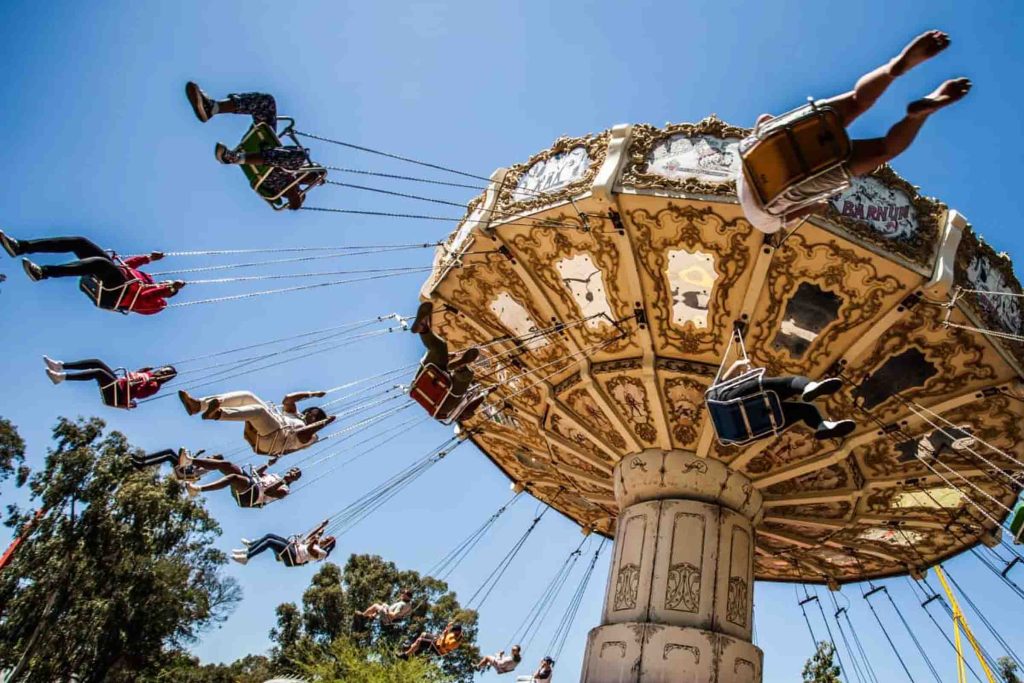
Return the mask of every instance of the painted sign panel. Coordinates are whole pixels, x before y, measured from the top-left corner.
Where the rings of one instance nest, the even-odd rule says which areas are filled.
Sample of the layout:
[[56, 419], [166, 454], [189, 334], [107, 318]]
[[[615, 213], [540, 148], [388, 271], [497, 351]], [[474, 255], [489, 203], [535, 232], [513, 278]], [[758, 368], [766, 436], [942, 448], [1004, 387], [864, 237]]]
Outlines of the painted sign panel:
[[535, 163], [520, 177], [512, 197], [515, 203], [535, 198], [539, 195], [549, 193], [560, 189], [584, 176], [589, 166], [589, 157], [586, 150], [582, 145], [565, 152], [560, 153]]
[[918, 230], [918, 218], [910, 197], [902, 191], [888, 186], [873, 176], [854, 177], [851, 188], [831, 199], [831, 204], [840, 215], [867, 224], [879, 234], [890, 239], [905, 239], [910, 237]]
[[561, 279], [571, 293], [580, 311], [582, 317], [587, 318], [586, 327], [594, 328], [610, 324], [613, 319], [611, 307], [606, 296], [602, 273], [594, 264], [589, 254], [577, 254], [576, 256], [558, 261], [557, 266]]
[[722, 139], [708, 135], [692, 136], [678, 134], [665, 139], [654, 146], [647, 157], [647, 172], [673, 179], [682, 179], [695, 178], [700, 180], [722, 182], [734, 179], [740, 171], [740, 161], [738, 151], [739, 138]]
[[977, 256], [967, 269], [966, 276], [975, 289], [980, 291], [976, 293], [978, 303], [990, 311], [1002, 324], [1005, 331], [1017, 334], [1023, 332], [1021, 321], [1021, 299], [1017, 290], [1010, 286], [1005, 276], [997, 269], [992, 267], [988, 259]]
[[524, 346], [529, 349], [534, 350], [545, 346], [548, 342], [545, 337], [528, 337], [539, 329], [535, 322], [522, 304], [515, 300], [506, 292], [501, 292], [490, 305], [490, 309], [503, 325], [507, 329], [515, 336], [522, 339]]
[[704, 252], [690, 252], [683, 250], [673, 250], [668, 252], [667, 276], [673, 304], [673, 323], [681, 327], [690, 322], [698, 328], [705, 328], [708, 323], [708, 313], [711, 291], [718, 276], [712, 255]]

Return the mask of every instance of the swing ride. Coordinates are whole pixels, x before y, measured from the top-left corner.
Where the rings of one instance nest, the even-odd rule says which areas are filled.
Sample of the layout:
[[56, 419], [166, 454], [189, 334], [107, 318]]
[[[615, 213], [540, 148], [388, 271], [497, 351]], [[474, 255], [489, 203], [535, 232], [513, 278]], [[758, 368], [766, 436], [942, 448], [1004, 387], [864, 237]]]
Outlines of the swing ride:
[[[435, 302], [434, 328], [455, 348], [486, 347], [477, 374], [488, 398], [460, 428], [514, 483], [584, 528], [616, 540], [601, 626], [591, 631], [582, 681], [656, 680], [680, 665], [707, 681], [760, 681], [762, 655], [751, 643], [753, 580], [839, 584], [906, 574], [918, 578], [929, 568], [980, 543], [994, 547], [1021, 487], [1022, 337], [1021, 288], [1007, 259], [990, 248], [957, 212], [926, 196], [887, 167], [857, 179], [818, 216], [769, 237], [747, 223], [734, 197], [740, 142], [749, 132], [711, 116], [696, 124], [624, 125], [596, 134], [563, 139], [523, 163], [497, 171], [438, 252], [420, 297]], [[754, 373], [842, 378], [843, 389], [822, 401], [830, 414], [857, 420], [857, 430], [846, 440], [812, 439], [801, 427], [781, 431], [772, 397], [759, 396], [727, 424], [712, 424], [704, 398], [722, 369], [748, 352]], [[516, 338], [535, 330], [575, 319], [555, 334], [523, 342]]]
[[[513, 481], [514, 496], [425, 573], [445, 582], [526, 491], [540, 502], [531, 522], [462, 606], [479, 611], [551, 508], [577, 522], [587, 536], [563, 560], [507, 643], [530, 647], [578, 564], [585, 567], [545, 653], [557, 662], [603, 549], [610, 544], [612, 559], [601, 624], [589, 633], [583, 683], [692, 679], [719, 683], [760, 682], [764, 656], [753, 643], [753, 581], [803, 583], [800, 608], [817, 643], [806, 606], [816, 602], [833, 646], [835, 641], [815, 584], [829, 587], [836, 625], [854, 666], [871, 667], [847, 614], [830, 591], [862, 581], [861, 595], [907, 674], [908, 670], [871, 599], [887, 599], [936, 678], [938, 674], [880, 578], [910, 576], [926, 607], [941, 603], [953, 622], [959, 680], [978, 673], [962, 656], [961, 631], [991, 681], [991, 660], [965, 620], [954, 587], [1013, 658], [1017, 658], [941, 563], [967, 550], [1024, 598], [1024, 590], [1006, 576], [1024, 556], [1010, 545], [1024, 537], [1024, 505], [1014, 506], [1024, 481], [1021, 423], [1024, 416], [1024, 293], [1007, 258], [986, 245], [961, 214], [924, 195], [888, 167], [854, 178], [841, 166], [851, 149], [831, 109], [813, 103], [756, 128], [760, 152], [740, 145], [750, 132], [710, 116], [697, 124], [621, 125], [600, 133], [560, 140], [523, 163], [495, 171], [485, 187], [311, 163], [298, 169], [240, 163], [252, 190], [275, 209], [299, 209], [309, 188], [326, 185], [463, 207], [462, 218], [317, 207], [304, 210], [454, 222], [454, 232], [437, 243], [160, 253], [172, 257], [281, 254], [286, 256], [152, 273], [178, 276], [428, 248], [436, 249], [432, 265], [214, 277], [173, 281], [196, 285], [342, 276], [346, 278], [167, 304], [177, 308], [426, 273], [419, 297], [434, 304], [428, 328], [468, 359], [474, 382], [456, 391], [451, 361], [400, 367], [318, 391], [289, 394], [282, 403], [293, 429], [313, 437], [290, 445], [284, 427], [246, 428], [248, 445], [224, 452], [224, 460], [251, 451], [246, 465], [255, 481], [263, 455], [309, 471], [345, 453], [349, 457], [293, 487], [301, 492], [426, 420], [454, 427], [454, 434], [299, 537], [264, 536], [256, 551], [324, 534], [333, 542], [387, 504], [463, 444], [472, 442]], [[416, 326], [397, 313], [256, 342], [176, 361], [175, 387], [189, 412], [220, 420], [227, 398], [245, 402], [225, 407], [283, 420], [279, 408], [243, 391], [194, 400], [189, 391]], [[828, 199], [827, 209], [769, 236], [753, 228], [738, 203], [736, 179], [742, 167], [769, 214], [783, 216], [821, 200], [806, 184], [823, 174], [843, 173], [842, 192]], [[479, 176], [296, 130], [293, 120], [279, 134], [266, 122], [255, 122], [235, 151], [253, 158], [307, 138], [479, 180]], [[469, 205], [326, 179], [328, 171], [483, 190]], [[805, 386], [799, 405], [818, 400], [837, 421], [811, 434], [793, 421], [776, 382], [787, 377], [830, 389], [811, 396]], [[133, 278], [113, 290], [92, 276], [79, 285], [97, 306], [126, 313], [135, 309]], [[819, 159], [789, 153], [815, 137], [830, 152]], [[1002, 569], [979, 554], [979, 547], [1012, 550]], [[308, 554], [304, 547], [284, 564], [297, 566], [326, 558], [330, 550]], [[307, 416], [293, 405], [301, 397], [329, 398]], [[946, 600], [926, 581], [934, 567]], [[780, 178], [767, 171], [782, 158], [789, 164]], [[166, 398], [170, 393], [138, 398], [140, 404]], [[417, 406], [425, 410], [410, 419], [400, 413]]]

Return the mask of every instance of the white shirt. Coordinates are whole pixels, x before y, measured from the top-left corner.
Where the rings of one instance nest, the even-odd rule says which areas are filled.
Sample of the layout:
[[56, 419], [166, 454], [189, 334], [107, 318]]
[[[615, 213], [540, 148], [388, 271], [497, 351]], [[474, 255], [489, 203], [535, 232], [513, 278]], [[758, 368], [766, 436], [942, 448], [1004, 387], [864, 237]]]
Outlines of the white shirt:
[[385, 614], [385, 618], [388, 622], [402, 619], [411, 612], [411, 603], [400, 600], [387, 607]]
[[270, 500], [275, 500], [280, 497], [289, 494], [289, 489], [287, 484], [283, 484], [283, 478], [278, 475], [265, 473], [256, 478], [256, 485], [258, 492], [256, 504], [263, 504], [268, 501], [265, 495], [265, 491], [276, 484], [282, 483], [278, 490], [280, 494]]
[[511, 655], [506, 655], [503, 657], [494, 657], [494, 670], [499, 674], [511, 672], [516, 668], [517, 663]]

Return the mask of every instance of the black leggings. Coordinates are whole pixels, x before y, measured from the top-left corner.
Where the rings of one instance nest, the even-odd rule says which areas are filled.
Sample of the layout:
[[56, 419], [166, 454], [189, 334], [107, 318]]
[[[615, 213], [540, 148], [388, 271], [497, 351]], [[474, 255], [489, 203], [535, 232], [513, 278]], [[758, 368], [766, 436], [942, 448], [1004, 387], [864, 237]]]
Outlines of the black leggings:
[[77, 370], [82, 372], [67, 373], [64, 378], [69, 381], [95, 381], [100, 388], [105, 403], [112, 406], [116, 405], [117, 393], [115, 384], [118, 379], [117, 375], [102, 361], [98, 359], [86, 359], [67, 363], [62, 364], [65, 370]]
[[132, 455], [132, 463], [137, 467], [142, 468], [165, 463], [171, 463], [176, 465], [178, 460], [178, 452], [172, 449], [165, 449], [142, 456]]
[[58, 237], [32, 240], [19, 240], [19, 253], [25, 254], [44, 253], [74, 253], [79, 260], [59, 265], [41, 265], [43, 276], [47, 278], [94, 276], [108, 289], [123, 285], [127, 280], [122, 270], [108, 253], [89, 240], [83, 237]]
[[[797, 422], [803, 422], [813, 429], [817, 429], [823, 421], [823, 417], [815, 405], [810, 403], [798, 402], [789, 400], [803, 393], [811, 380], [803, 376], [792, 376], [790, 377], [764, 378], [761, 382], [761, 386], [764, 390], [776, 392], [780, 400], [784, 418], [784, 427], [788, 427]], [[713, 397], [718, 400], [728, 400], [747, 396], [757, 391], [757, 382], [752, 380], [720, 391]]]
[[249, 559], [267, 550], [273, 550], [275, 557], [289, 566], [293, 565], [292, 557], [287, 551], [290, 544], [289, 540], [276, 534], [266, 534], [248, 546], [247, 555]]

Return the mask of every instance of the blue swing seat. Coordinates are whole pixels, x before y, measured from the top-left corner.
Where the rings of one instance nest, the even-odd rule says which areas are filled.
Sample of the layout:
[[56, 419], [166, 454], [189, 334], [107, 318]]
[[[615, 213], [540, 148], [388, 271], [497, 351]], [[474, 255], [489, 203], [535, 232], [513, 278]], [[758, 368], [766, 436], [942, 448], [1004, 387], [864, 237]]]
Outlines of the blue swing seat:
[[[785, 420], [782, 408], [782, 403], [776, 392], [762, 389], [760, 384], [766, 370], [762, 368], [746, 372], [733, 379], [712, 386], [705, 394], [705, 400], [717, 438], [722, 445], [742, 445], [765, 437], [778, 435], [785, 429]], [[749, 394], [725, 400], [716, 398], [726, 390], [752, 381], [756, 379], [757, 385]]]

